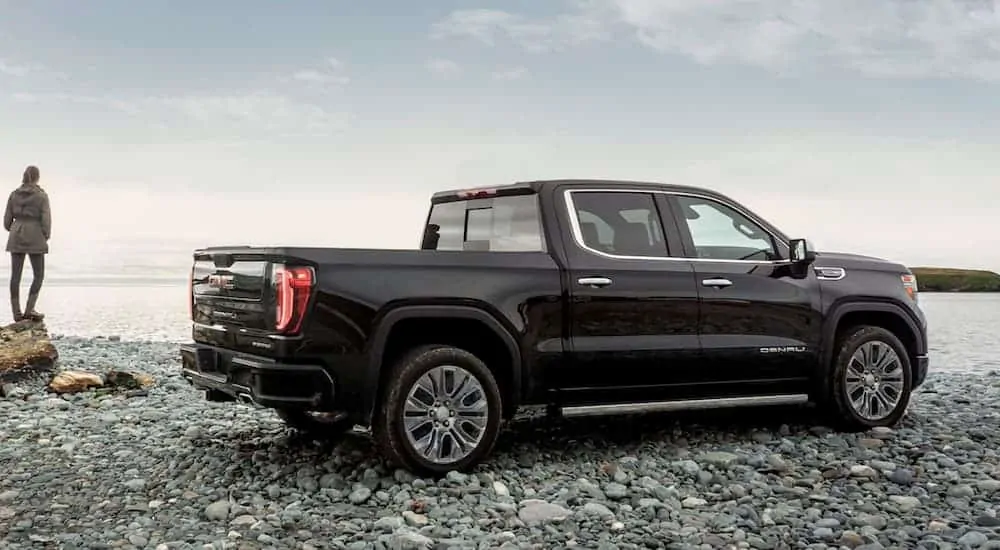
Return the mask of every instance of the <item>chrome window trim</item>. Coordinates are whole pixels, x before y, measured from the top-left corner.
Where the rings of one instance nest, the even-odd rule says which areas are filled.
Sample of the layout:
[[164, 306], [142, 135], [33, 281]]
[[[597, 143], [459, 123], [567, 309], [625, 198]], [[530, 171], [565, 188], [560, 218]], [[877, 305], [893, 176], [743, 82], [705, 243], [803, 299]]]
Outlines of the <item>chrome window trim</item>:
[[724, 263], [758, 265], [791, 265], [790, 260], [771, 260], [767, 261], [695, 258], [672, 256], [632, 256], [611, 254], [588, 247], [584, 241], [572, 193], [581, 193], [604, 192], [655, 194], [694, 197], [718, 203], [733, 209], [755, 223], [777, 243], [783, 244], [790, 248], [789, 243], [781, 239], [766, 228], [762, 220], [750, 214], [738, 206], [721, 201], [717, 198], [702, 193], [635, 188], [590, 188], [588, 189], [568, 189], [563, 192], [564, 199], [571, 224], [570, 228], [576, 245], [585, 251], [595, 255], [611, 259], [631, 260], [676, 261]]

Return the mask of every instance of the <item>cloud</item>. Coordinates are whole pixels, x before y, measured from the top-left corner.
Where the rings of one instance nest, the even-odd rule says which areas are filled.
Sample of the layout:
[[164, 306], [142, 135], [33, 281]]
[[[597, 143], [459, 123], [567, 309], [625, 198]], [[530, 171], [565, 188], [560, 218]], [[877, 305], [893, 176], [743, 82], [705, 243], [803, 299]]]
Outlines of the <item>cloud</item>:
[[326, 73], [311, 69], [297, 71], [291, 77], [297, 81], [315, 84], [330, 84], [343, 85], [350, 82], [350, 78], [344, 75]]
[[491, 75], [494, 80], [507, 81], [519, 80], [526, 77], [528, 74], [528, 70], [524, 67], [514, 67], [496, 70]]
[[461, 72], [461, 68], [459, 64], [451, 60], [445, 59], [432, 59], [425, 62], [425, 67], [432, 73], [443, 76], [451, 76], [459, 74]]
[[547, 18], [534, 19], [500, 10], [482, 9], [456, 10], [449, 14], [445, 19], [434, 24], [430, 35], [437, 40], [456, 37], [474, 39], [489, 45], [495, 45], [501, 39], [511, 41], [532, 52], [546, 52], [559, 50], [589, 42], [605, 40], [610, 37], [601, 16], [607, 14], [596, 3], [576, 4], [579, 8], [574, 12]]
[[236, 130], [260, 130], [283, 135], [326, 135], [338, 132], [346, 127], [349, 119], [345, 113], [332, 112], [318, 105], [294, 99], [288, 96], [263, 92], [225, 94], [199, 94], [168, 96], [120, 97], [62, 93], [48, 93], [44, 94], [22, 93], [11, 94], [11, 98], [18, 102], [35, 104], [56, 103], [84, 104], [119, 112], [135, 117], [148, 119], [149, 123], [164, 128], [173, 128], [184, 123], [202, 125], [207, 128], [220, 128]]
[[99, 96], [83, 94], [76, 94], [59, 92], [55, 93], [38, 93], [19, 92], [9, 95], [13, 100], [20, 103], [39, 104], [68, 103], [80, 105], [87, 105], [108, 108], [130, 114], [138, 114], [140, 110], [137, 104], [132, 101], [105, 96]]
[[9, 59], [0, 58], [0, 76], [18, 77], [37, 76], [46, 76], [60, 80], [66, 80], [69, 78], [67, 74], [62, 72], [51, 70], [43, 66], [36, 64], [26, 64], [13, 61]]
[[551, 51], [625, 35], [658, 52], [686, 57], [704, 65], [736, 64], [780, 71], [819, 67], [846, 70], [868, 76], [890, 78], [949, 78], [1000, 81], [1000, 2], [993, 0], [842, 0], [825, 2], [798, 0], [733, 0], [727, 1], [685, 0], [594, 0], [572, 2], [569, 12], [548, 18], [533, 18], [497, 10], [458, 10], [433, 26], [432, 35], [439, 38], [462, 37], [493, 45], [504, 38], [531, 52]]
[[285, 119], [303, 116], [323, 116], [323, 109], [293, 102], [288, 97], [259, 93], [252, 94], [170, 96], [145, 98], [139, 101], [140, 105], [155, 107], [161, 106], [178, 111], [194, 119], [204, 122], [214, 122], [222, 120], [236, 120], [254, 122], [278, 119]]
[[346, 113], [332, 112], [319, 105], [297, 100], [288, 96], [263, 92], [233, 94], [150, 97], [139, 100], [138, 104], [144, 111], [156, 114], [167, 113], [178, 113], [195, 122], [203, 124], [207, 128], [228, 128], [252, 130], [263, 130], [274, 135], [332, 135], [345, 129], [349, 121]]
[[32, 70], [27, 66], [17, 64], [2, 58], [0, 58], [0, 74], [10, 76], [19, 77], [27, 75]]
[[326, 58], [326, 63], [324, 67], [320, 69], [312, 68], [300, 70], [295, 72], [291, 75], [291, 79], [295, 81], [315, 86], [324, 86], [329, 85], [342, 86], [350, 83], [350, 77], [343, 73], [343, 63], [335, 57]]

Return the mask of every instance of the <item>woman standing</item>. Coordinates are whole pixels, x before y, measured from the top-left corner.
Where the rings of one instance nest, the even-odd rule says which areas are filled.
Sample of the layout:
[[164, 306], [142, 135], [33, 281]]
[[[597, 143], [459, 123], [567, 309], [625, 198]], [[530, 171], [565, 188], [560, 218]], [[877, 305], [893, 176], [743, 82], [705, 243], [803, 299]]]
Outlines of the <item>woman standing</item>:
[[[44, 279], [45, 257], [49, 250], [48, 244], [51, 228], [51, 218], [49, 200], [47, 194], [39, 185], [40, 173], [36, 166], [28, 166], [23, 175], [22, 184], [9, 195], [4, 216], [4, 227], [9, 233], [6, 249], [11, 255], [10, 297], [13, 317], [15, 322], [25, 319], [40, 321], [45, 317], [34, 309]], [[20, 306], [20, 284], [26, 255], [30, 259], [33, 275], [33, 280], [29, 290], [28, 300], [23, 315]]]

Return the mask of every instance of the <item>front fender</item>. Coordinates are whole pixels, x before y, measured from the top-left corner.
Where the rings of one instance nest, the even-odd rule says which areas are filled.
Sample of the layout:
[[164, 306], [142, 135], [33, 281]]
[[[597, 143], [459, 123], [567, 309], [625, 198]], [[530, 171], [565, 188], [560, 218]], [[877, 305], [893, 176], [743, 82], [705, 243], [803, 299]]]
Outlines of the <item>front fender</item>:
[[[921, 323], [908, 308], [894, 300], [878, 301], [866, 300], [836, 302], [827, 315], [824, 323], [821, 344], [821, 369], [828, 369], [833, 357], [836, 335], [842, 319], [847, 314], [857, 312], [874, 312], [891, 314], [897, 317], [909, 328], [916, 344], [916, 353], [918, 357], [927, 353], [927, 345], [926, 330], [921, 328]], [[916, 358], [910, 358], [912, 362]]]

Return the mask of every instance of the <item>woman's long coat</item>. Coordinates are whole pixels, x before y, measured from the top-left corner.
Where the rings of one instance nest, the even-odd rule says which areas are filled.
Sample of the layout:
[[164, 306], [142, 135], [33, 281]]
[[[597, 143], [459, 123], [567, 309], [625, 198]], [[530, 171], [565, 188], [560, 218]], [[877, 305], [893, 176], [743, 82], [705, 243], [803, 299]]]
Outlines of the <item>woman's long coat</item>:
[[49, 199], [46, 192], [36, 184], [23, 184], [10, 194], [7, 203], [4, 216], [4, 227], [9, 233], [6, 250], [12, 253], [39, 254], [47, 254], [49, 250], [48, 242], [51, 231], [51, 217]]

